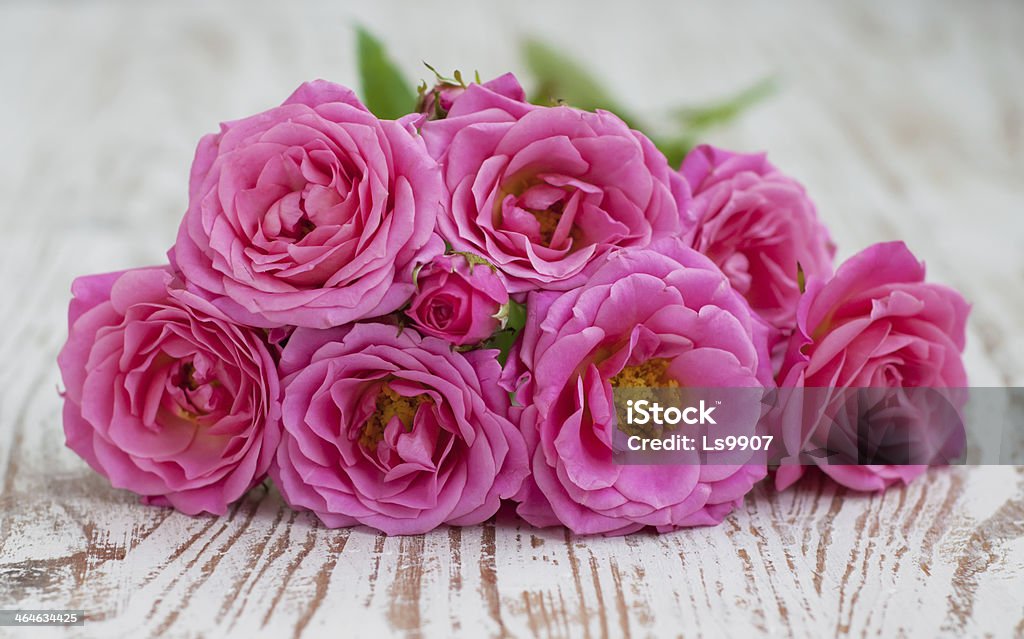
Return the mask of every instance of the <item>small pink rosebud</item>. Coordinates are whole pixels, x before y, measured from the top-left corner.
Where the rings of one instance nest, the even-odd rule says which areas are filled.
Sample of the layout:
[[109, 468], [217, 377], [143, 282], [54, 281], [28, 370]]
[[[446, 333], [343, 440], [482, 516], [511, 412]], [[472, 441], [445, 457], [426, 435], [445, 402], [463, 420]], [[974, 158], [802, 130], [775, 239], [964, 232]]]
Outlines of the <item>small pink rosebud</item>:
[[466, 254], [454, 254], [437, 257], [420, 270], [417, 277], [417, 290], [406, 313], [423, 333], [444, 339], [460, 346], [479, 343], [501, 328], [501, 313], [510, 296], [502, 279], [485, 260]]
[[427, 116], [428, 120], [435, 120], [444, 119], [452, 108], [458, 98], [462, 96], [468, 87], [475, 84], [498, 96], [517, 102], [526, 102], [525, 92], [513, 74], [507, 73], [486, 82], [475, 81], [468, 84], [464, 81], [460, 73], [456, 70], [454, 78], [447, 78], [438, 74], [435, 86], [428, 88], [424, 82], [420, 89], [420, 95], [417, 105], [416, 112]]

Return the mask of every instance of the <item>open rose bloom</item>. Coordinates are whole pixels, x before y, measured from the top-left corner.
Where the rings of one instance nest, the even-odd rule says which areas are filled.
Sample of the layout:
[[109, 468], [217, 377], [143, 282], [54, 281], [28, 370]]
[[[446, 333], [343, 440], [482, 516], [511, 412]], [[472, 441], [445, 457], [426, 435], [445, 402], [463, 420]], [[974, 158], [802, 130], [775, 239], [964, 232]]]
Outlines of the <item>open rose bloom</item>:
[[[957, 456], [963, 438], [957, 411], [967, 379], [961, 358], [969, 306], [959, 294], [946, 286], [925, 282], [925, 268], [900, 241], [874, 245], [847, 260], [830, 280], [810, 278], [797, 313], [798, 334], [792, 339], [780, 377], [780, 414], [776, 425], [786, 453], [792, 457], [810, 449], [824, 452], [808, 459], [839, 483], [860, 490], [881, 490], [897, 482], [910, 482], [933, 460]], [[778, 488], [786, 488], [802, 475], [807, 460], [785, 460], [775, 477]], [[908, 453], [887, 454], [896, 463], [884, 463], [886, 456], [878, 453], [894, 443], [915, 447]], [[877, 457], [876, 463], [846, 464], [866, 455]]]
[[116, 487], [132, 490], [151, 503], [170, 505], [184, 512], [225, 514], [228, 505], [265, 477], [280, 438], [279, 382], [275, 362], [258, 332], [235, 325], [212, 304], [182, 289], [166, 268], [148, 268], [76, 279], [69, 315], [69, 337], [58, 359], [65, 387], [64, 427], [68, 445]]
[[[563, 525], [578, 534], [616, 534], [718, 524], [778, 462], [773, 485], [787, 489], [811, 464], [847, 487], [873, 491], [908, 481], [930, 465], [963, 453], [962, 397], [926, 391], [960, 389], [968, 383], [961, 359], [968, 306], [959, 293], [924, 280], [924, 268], [900, 242], [872, 246], [833, 271], [834, 243], [804, 187], [757, 154], [698, 146], [675, 168], [652, 140], [611, 112], [531, 103], [512, 74], [466, 85], [458, 74], [428, 90], [398, 119], [379, 119], [345, 87], [321, 80], [303, 84], [279, 106], [230, 122], [199, 141], [189, 179], [188, 202], [167, 266], [79, 278], [73, 286], [68, 340], [58, 359], [65, 386], [64, 427], [68, 446], [115, 486], [137, 492], [148, 503], [219, 514], [269, 475], [290, 507], [311, 511], [329, 527], [363, 525], [392, 534], [420, 534], [442, 525], [480, 524], [509, 502], [530, 525]], [[754, 454], [693, 453], [670, 463], [622, 454], [635, 424], [620, 417], [627, 393], [669, 392], [703, 401], [707, 389], [757, 397], [741, 420], [716, 425], [717, 434], [772, 434], [774, 448]], [[663, 439], [664, 423], [641, 434]], [[733, 415], [725, 401], [717, 406], [719, 418]]]
[[578, 533], [623, 534], [651, 525], [662, 531], [685, 526], [715, 524], [732, 511], [766, 471], [764, 463], [744, 465], [621, 465], [614, 462], [612, 445], [617, 425], [612, 389], [617, 386], [681, 386], [739, 388], [770, 384], [765, 327], [759, 327], [744, 300], [730, 288], [723, 275], [709, 260], [676, 242], [665, 242], [649, 250], [624, 251], [615, 255], [583, 287], [564, 293], [532, 293], [527, 303], [532, 312], [518, 354], [522, 366], [516, 370], [517, 401], [524, 406], [520, 420], [530, 450], [532, 475], [525, 485], [518, 511], [528, 522], [541, 526], [563, 524]]
[[329, 526], [367, 525], [391, 534], [424, 533], [443, 523], [461, 525], [481, 523], [496, 512], [501, 500], [517, 493], [527, 472], [525, 447], [522, 435], [508, 419], [509, 396], [496, 385], [501, 371], [492, 351], [454, 352], [447, 342], [388, 325], [372, 323], [325, 331], [297, 330], [284, 352], [284, 437], [271, 473], [288, 504], [313, 511]]
[[794, 330], [801, 276], [827, 278], [831, 273], [835, 247], [802, 186], [780, 172], [767, 161], [764, 154], [740, 154], [704, 145], [696, 148], [687, 155], [681, 170], [693, 193], [693, 205], [697, 222], [690, 234], [692, 246], [710, 258], [722, 269], [735, 289], [744, 295], [754, 310], [783, 334], [788, 335]]
[[215, 304], [239, 323], [265, 327], [292, 325], [324, 328], [395, 311], [411, 297], [413, 269], [444, 250], [433, 230], [442, 195], [439, 171], [410, 124], [375, 119], [349, 89], [319, 80], [302, 86], [279, 107], [254, 116], [222, 125], [221, 132], [203, 137], [196, 152], [189, 188], [189, 204], [170, 258], [189, 283], [213, 296]]
[[506, 275], [512, 293], [538, 289], [565, 290], [583, 284], [613, 250], [626, 247], [643, 247], [660, 238], [675, 236], [691, 224], [686, 182], [672, 170], [652, 142], [609, 112], [590, 113], [568, 107], [538, 107], [507, 97], [481, 85], [470, 85], [455, 101], [445, 119], [425, 123], [422, 132], [430, 151], [441, 163], [446, 194], [446, 211], [439, 219], [439, 232], [455, 249], [482, 255]]

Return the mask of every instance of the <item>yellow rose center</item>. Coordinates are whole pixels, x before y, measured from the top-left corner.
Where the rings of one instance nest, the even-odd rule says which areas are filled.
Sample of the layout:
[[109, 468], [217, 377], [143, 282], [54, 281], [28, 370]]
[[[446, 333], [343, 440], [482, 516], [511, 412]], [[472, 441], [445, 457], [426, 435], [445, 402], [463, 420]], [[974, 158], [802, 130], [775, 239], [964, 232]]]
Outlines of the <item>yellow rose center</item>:
[[430, 398], [425, 394], [408, 397], [399, 394], [385, 383], [377, 395], [375, 412], [371, 415], [364, 425], [358, 442], [367, 449], [374, 450], [383, 438], [386, 427], [394, 417], [398, 417], [406, 431], [411, 431], [416, 413], [420, 406], [425, 403], [431, 403]]
[[[559, 223], [562, 217], [562, 206], [560, 202], [548, 209], [539, 211], [531, 211], [539, 223], [540, 229], [541, 244], [550, 248]], [[569, 237], [572, 241], [572, 246], [576, 246], [582, 235], [579, 228], [574, 224], [569, 232]]]
[[[615, 399], [618, 415], [624, 415], [628, 401], [662, 402], [667, 398], [659, 396], [659, 389], [680, 387], [679, 382], [667, 376], [670, 360], [662, 358], [654, 358], [634, 366], [628, 366], [609, 380], [612, 388], [631, 389], [619, 394]], [[658, 437], [663, 431], [663, 427], [652, 423], [645, 426], [630, 424], [620, 418], [619, 429], [629, 435], [635, 435], [643, 437]]]
[[634, 366], [628, 366], [609, 380], [613, 387], [631, 388], [646, 387], [666, 387], [677, 388], [681, 385], [675, 380], [668, 377], [667, 372], [671, 362], [667, 359], [661, 358], [655, 358]]
[[[563, 198], [553, 202], [546, 209], [536, 209], [526, 207], [522, 199], [519, 199], [520, 206], [534, 216], [539, 225], [539, 244], [550, 248], [559, 223], [564, 213], [565, 201], [572, 193], [567, 189], [563, 188], [566, 194]], [[505, 196], [511, 194], [518, 198], [522, 198], [529, 189], [542, 183], [534, 177], [521, 175], [506, 180], [494, 205], [494, 224], [499, 227], [502, 223], [502, 204]], [[562, 240], [556, 248], [562, 249], [568, 246], [571, 251], [576, 251], [583, 236], [582, 230], [574, 223], [568, 232], [568, 238]]]

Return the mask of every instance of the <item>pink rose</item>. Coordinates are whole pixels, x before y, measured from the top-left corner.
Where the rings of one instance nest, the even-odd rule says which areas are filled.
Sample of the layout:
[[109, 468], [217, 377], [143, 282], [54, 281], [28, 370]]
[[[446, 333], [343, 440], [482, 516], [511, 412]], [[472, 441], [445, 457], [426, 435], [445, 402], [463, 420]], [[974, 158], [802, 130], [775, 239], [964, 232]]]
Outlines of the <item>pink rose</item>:
[[443, 192], [437, 167], [412, 129], [401, 122], [377, 120], [346, 88], [321, 80], [300, 86], [280, 107], [221, 126], [220, 133], [204, 136], [198, 147], [191, 175], [189, 205], [170, 256], [189, 284], [209, 293], [216, 305], [238, 323], [264, 327], [288, 325], [328, 327], [392, 312], [404, 305], [413, 292], [412, 273], [416, 266], [443, 252], [442, 241], [432, 233]]
[[481, 523], [497, 511], [501, 499], [514, 495], [528, 472], [523, 437], [508, 419], [509, 397], [496, 383], [501, 371], [493, 351], [454, 352], [448, 342], [418, 335], [410, 327], [400, 333], [394, 326], [370, 323], [323, 331], [297, 329], [286, 347], [281, 366], [284, 373], [283, 437], [271, 475], [289, 505], [312, 510], [329, 527], [365, 524], [391, 534], [420, 534], [443, 524], [466, 525]]
[[621, 465], [614, 462], [612, 442], [618, 424], [611, 390], [617, 386], [681, 386], [732, 388], [753, 388], [771, 384], [765, 329], [752, 315], [745, 301], [731, 289], [722, 273], [704, 257], [674, 241], [664, 241], [649, 249], [616, 252], [584, 286], [565, 293], [533, 292], [527, 299], [528, 318], [522, 341], [509, 360], [509, 367], [521, 368], [503, 379], [517, 378], [517, 400], [523, 407], [520, 420], [530, 453], [532, 475], [523, 486], [518, 513], [535, 526], [563, 524], [577, 533], [625, 534], [652, 525], [661, 532], [686, 526], [718, 524], [766, 472], [764, 462], [738, 465]]
[[465, 255], [457, 254], [438, 257], [419, 271], [416, 279], [417, 291], [406, 313], [423, 333], [444, 339], [457, 345], [475, 344], [489, 337], [501, 327], [500, 314], [510, 297], [501, 278], [488, 264], [472, 263]]
[[[957, 389], [966, 387], [967, 379], [961, 356], [965, 343], [965, 323], [970, 308], [960, 294], [944, 286], [925, 282], [925, 268], [901, 241], [873, 245], [847, 260], [831, 279], [809, 278], [797, 314], [797, 333], [792, 337], [780, 376], [783, 395], [791, 396], [781, 434], [789, 454], [806, 451], [808, 442], [818, 438], [826, 425], [832, 429], [820, 444], [832, 444], [851, 427], [865, 428], [865, 411], [901, 411], [880, 423], [889, 430], [898, 425], [904, 441], [938, 439], [936, 449], [946, 443], [948, 418], [936, 419], [934, 409], [938, 408], [930, 396], [904, 389]], [[812, 457], [819, 468], [839, 483], [858, 490], [881, 490], [897, 482], [908, 482], [925, 470], [923, 465], [893, 464], [841, 465]], [[803, 474], [803, 465], [784, 464], [776, 474], [776, 487], [785, 489]], [[876, 437], [892, 438], [893, 432], [876, 435], [861, 433], [847, 444], [854, 449], [877, 445]], [[850, 402], [860, 402], [859, 418], [844, 414], [858, 405]], [[821, 412], [830, 418], [827, 423], [814, 417]], [[947, 394], [956, 409], [956, 392]], [[798, 406], [791, 406], [793, 396], [802, 399]], [[814, 411], [801, 404], [814, 401]], [[788, 389], [808, 387], [802, 394]], [[831, 393], [809, 389], [832, 389]], [[849, 389], [872, 389], [860, 393]]]
[[280, 438], [279, 383], [275, 363], [256, 331], [236, 326], [212, 304], [182, 289], [167, 268], [147, 268], [75, 279], [69, 313], [69, 337], [58, 358], [65, 387], [64, 423], [67, 445], [118, 488], [139, 493], [148, 504], [169, 505], [190, 515], [202, 512], [224, 514], [231, 503], [264, 478]]
[[675, 236], [689, 228], [689, 196], [684, 179], [670, 169], [664, 157], [644, 135], [631, 130], [622, 120], [608, 112], [590, 113], [567, 107], [539, 107], [508, 98], [479, 85], [471, 85], [460, 95], [445, 119], [425, 123], [421, 132], [432, 155], [439, 159], [449, 196], [445, 212], [438, 218], [438, 231], [457, 250], [481, 254], [506, 275], [512, 294], [535, 289], [566, 290], [582, 284], [614, 248], [645, 247], [660, 237]]
[[681, 169], [693, 193], [693, 206], [698, 222], [691, 234], [693, 247], [710, 258], [722, 269], [735, 289], [744, 295], [754, 310], [786, 336], [794, 330], [796, 307], [801, 293], [798, 274], [801, 267], [806, 277], [827, 278], [831, 273], [835, 248], [825, 227], [818, 218], [814, 206], [799, 183], [781, 173], [767, 161], [764, 154], [739, 154], [705, 145], [697, 147], [688, 154]]
[[[439, 79], [435, 86], [422, 92], [417, 107], [417, 112], [426, 115], [430, 119], [443, 119], [452, 108], [454, 104], [465, 91], [467, 86], [458, 82], [445, 79]], [[485, 83], [474, 83], [496, 94], [514, 101], [526, 103], [526, 97], [525, 92], [516, 77], [511, 73], [506, 73]]]

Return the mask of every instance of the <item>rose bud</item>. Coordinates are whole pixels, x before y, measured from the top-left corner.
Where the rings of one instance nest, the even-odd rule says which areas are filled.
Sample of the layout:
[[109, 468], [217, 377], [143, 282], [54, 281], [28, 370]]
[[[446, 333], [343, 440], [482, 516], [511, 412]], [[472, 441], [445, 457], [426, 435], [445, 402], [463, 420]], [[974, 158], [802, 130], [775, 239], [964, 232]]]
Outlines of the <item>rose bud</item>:
[[473, 255], [453, 254], [438, 257], [421, 269], [416, 277], [417, 291], [406, 313], [423, 333], [444, 339], [460, 346], [478, 343], [487, 338], [501, 327], [501, 308], [509, 302], [509, 296], [501, 277], [486, 261]]
[[258, 330], [237, 326], [212, 304], [181, 288], [167, 268], [147, 268], [78, 278], [72, 286], [68, 339], [58, 358], [64, 385], [64, 428], [68, 446], [115, 486], [141, 495], [146, 503], [168, 505], [188, 514], [227, 512], [227, 506], [264, 478], [280, 439], [279, 382], [275, 363]]
[[[904, 443], [919, 442], [927, 450], [947, 448], [959, 436], [949, 417], [956, 417], [957, 391], [968, 385], [962, 357], [969, 306], [960, 294], [946, 286], [925, 282], [925, 268], [902, 242], [877, 243], [848, 259], [830, 279], [810, 277], [796, 313], [797, 332], [791, 339], [779, 378], [783, 417], [777, 423], [779, 441], [785, 442], [786, 452], [792, 458], [822, 445], [824, 454], [839, 451], [845, 459], [855, 457], [868, 446], [876, 450], [898, 439]], [[904, 456], [903, 463], [831, 464], [826, 456], [810, 455], [813, 464], [840, 484], [859, 490], [882, 490], [898, 482], [906, 483], [923, 472], [926, 466]], [[803, 474], [805, 466], [784, 462], [774, 477], [777, 489], [785, 489]], [[870, 424], [869, 413], [881, 414], [886, 433], [862, 432]], [[860, 414], [848, 415], [850, 409], [860, 406]], [[951, 411], [943, 404], [952, 399]], [[816, 418], [824, 413], [827, 422]]]
[[[464, 93], [468, 85], [463, 80], [460, 72], [456, 71], [454, 78], [446, 78], [438, 75], [435, 85], [428, 89], [425, 84], [421, 86], [416, 112], [427, 116], [428, 120], [444, 119], [460, 96]], [[511, 73], [506, 73], [487, 82], [476, 82], [470, 84], [476, 84], [495, 94], [513, 101], [525, 103], [526, 97], [525, 92], [515, 76]]]
[[390, 313], [402, 307], [413, 293], [412, 272], [443, 250], [443, 243], [433, 232], [443, 193], [438, 167], [409, 121], [380, 121], [365, 108], [348, 88], [322, 81], [303, 84], [280, 106], [250, 117], [223, 124], [219, 133], [207, 135], [199, 143], [191, 172], [188, 207], [169, 258], [186, 280], [236, 322], [265, 329], [288, 325], [323, 328]]

